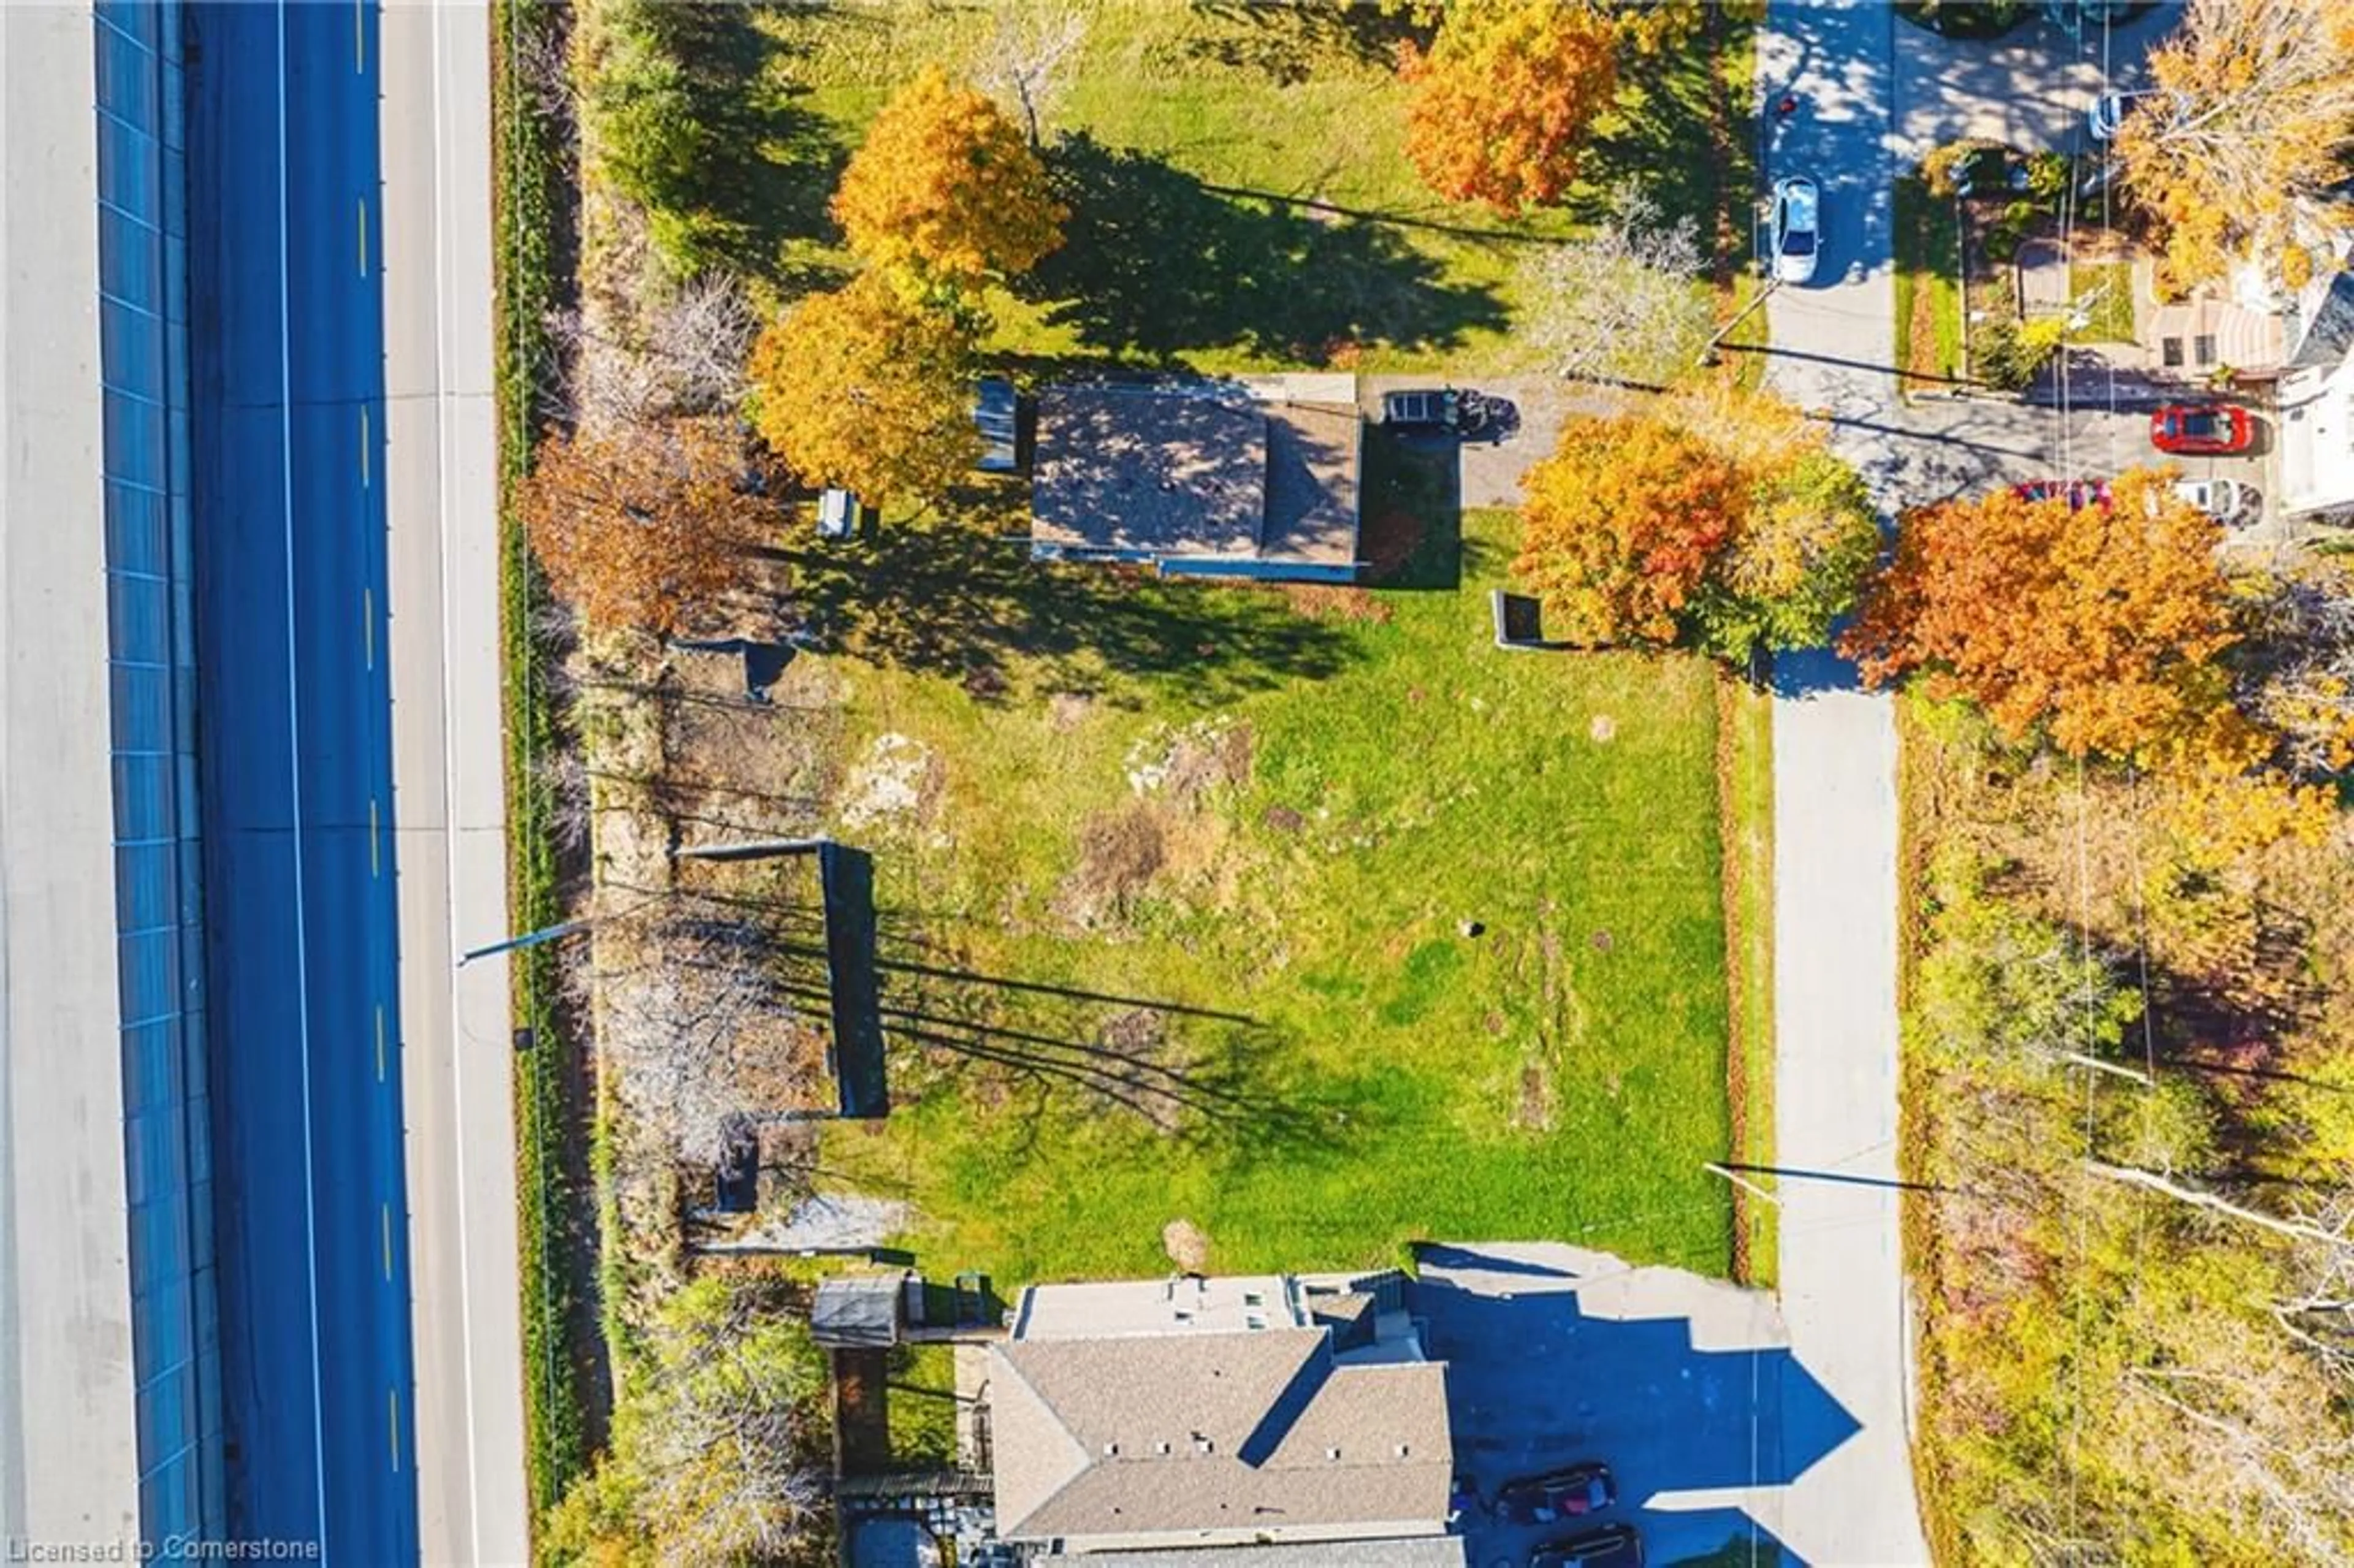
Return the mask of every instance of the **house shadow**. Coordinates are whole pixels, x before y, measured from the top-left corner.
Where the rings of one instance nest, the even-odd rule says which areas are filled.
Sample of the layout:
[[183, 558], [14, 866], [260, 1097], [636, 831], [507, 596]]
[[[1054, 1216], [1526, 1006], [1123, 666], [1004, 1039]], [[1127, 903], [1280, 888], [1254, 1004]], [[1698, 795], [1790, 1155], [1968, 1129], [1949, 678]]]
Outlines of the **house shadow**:
[[[1648, 1560], [1666, 1564], [1723, 1552], [1729, 1541], [1797, 1561], [1748, 1513], [1717, 1502], [1689, 1510], [1675, 1506], [1681, 1495], [1787, 1487], [1861, 1429], [1858, 1422], [1793, 1355], [1771, 1297], [1668, 1268], [1632, 1269], [1607, 1255], [1565, 1246], [1419, 1246], [1410, 1307], [1426, 1324], [1429, 1352], [1448, 1363], [1448, 1399], [1458, 1467], [1488, 1499], [1512, 1478], [1594, 1458], [1610, 1465], [1619, 1499], [1601, 1521], [1631, 1521], [1643, 1534]], [[1468, 1521], [1474, 1562], [1518, 1561], [1562, 1526], [1518, 1526], [1485, 1513]]]
[[794, 552], [793, 611], [804, 619], [801, 647], [959, 680], [977, 701], [1002, 702], [1012, 691], [1016, 664], [1024, 659], [1066, 667], [1073, 687], [1087, 687], [1090, 669], [1178, 684], [1189, 701], [1210, 706], [1297, 679], [1317, 680], [1338, 673], [1358, 656], [1358, 645], [1343, 629], [1300, 615], [1278, 593], [1161, 579], [1134, 568], [1034, 561], [1022, 536], [989, 533], [955, 518], [899, 522], [858, 540]]
[[1440, 350], [1457, 346], [1472, 332], [1500, 329], [1506, 318], [1502, 304], [1489, 290], [1447, 281], [1438, 262], [1405, 243], [1393, 227], [1328, 212], [1310, 216], [1284, 202], [1214, 191], [1193, 175], [1148, 154], [1110, 146], [1079, 132], [1049, 148], [1046, 158], [1057, 197], [1069, 208], [1063, 244], [1018, 285], [1023, 296], [1042, 305], [1047, 323], [1071, 330], [1084, 349], [1155, 364], [1173, 363], [1187, 350], [1228, 349], [1317, 366], [1360, 345], [1406, 344]]
[[1376, 587], [1450, 591], [1460, 588], [1465, 571], [1460, 452], [1455, 440], [1407, 439], [1376, 424], [1363, 431], [1360, 555], [1367, 563], [1367, 581]]

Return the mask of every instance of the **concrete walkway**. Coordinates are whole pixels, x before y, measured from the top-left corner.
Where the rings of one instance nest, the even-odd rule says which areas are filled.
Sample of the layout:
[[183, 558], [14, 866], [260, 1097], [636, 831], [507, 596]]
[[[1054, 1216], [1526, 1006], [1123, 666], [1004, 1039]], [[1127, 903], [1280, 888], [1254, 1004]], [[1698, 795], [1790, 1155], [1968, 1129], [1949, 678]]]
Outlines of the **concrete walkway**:
[[[1778, 1522], [1785, 1545], [1808, 1563], [1898, 1568], [1926, 1562], [1907, 1446], [1910, 1374], [1896, 1190], [1869, 1183], [1894, 1178], [1897, 1123], [1895, 735], [1888, 699], [1859, 691], [1852, 669], [1827, 652], [1785, 661], [1775, 705], [1776, 1165], [1846, 1180], [1781, 1177], [1781, 1298], [1793, 1355], [1859, 1429], [1793, 1478]], [[1768, 177], [1811, 173], [1824, 188], [1824, 249], [1819, 283], [1782, 289], [1769, 302], [1769, 388], [1799, 406], [1831, 411], [1835, 442], [1873, 478], [1883, 506], [1898, 503], [1888, 483], [1908, 467], [1889, 450], [1904, 433], [1893, 377], [1891, 134], [1895, 21], [1881, 4], [1795, 5], [1775, 0], [1758, 41], [1759, 78], [1770, 92], [1792, 91], [1803, 107], [1776, 131], [1766, 156]]]

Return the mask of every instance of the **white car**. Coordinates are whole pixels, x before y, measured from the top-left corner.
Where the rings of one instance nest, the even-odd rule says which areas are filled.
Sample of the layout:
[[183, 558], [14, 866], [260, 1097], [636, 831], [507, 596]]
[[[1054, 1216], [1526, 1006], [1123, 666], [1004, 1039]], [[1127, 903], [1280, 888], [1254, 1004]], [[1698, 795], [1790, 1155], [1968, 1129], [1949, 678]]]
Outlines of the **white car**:
[[2237, 515], [2246, 503], [2249, 493], [2243, 485], [2227, 477], [2179, 480], [2171, 486], [2176, 496], [2211, 516], [2221, 519], [2228, 519]]
[[2105, 92], [2095, 98], [2086, 111], [2088, 134], [2094, 143], [2106, 143], [2118, 134], [2124, 120], [2136, 101], [2155, 95], [2147, 90]]
[[1804, 283], [1814, 278], [1820, 247], [1819, 187], [1813, 179], [1804, 176], [1793, 176], [1777, 181], [1774, 186], [1768, 244], [1775, 277], [1785, 282]]

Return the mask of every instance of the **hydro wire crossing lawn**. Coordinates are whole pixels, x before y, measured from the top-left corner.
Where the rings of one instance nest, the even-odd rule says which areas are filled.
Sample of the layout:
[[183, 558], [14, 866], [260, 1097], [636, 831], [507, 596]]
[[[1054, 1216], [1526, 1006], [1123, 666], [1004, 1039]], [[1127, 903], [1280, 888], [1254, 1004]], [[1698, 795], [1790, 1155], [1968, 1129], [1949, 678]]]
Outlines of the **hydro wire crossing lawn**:
[[1204, 588], [1019, 561], [1000, 598], [980, 573], [961, 599], [998, 630], [985, 672], [907, 654], [806, 662], [799, 671], [843, 708], [832, 831], [875, 849], [895, 1109], [886, 1124], [834, 1124], [819, 1150], [820, 1183], [912, 1202], [911, 1243], [934, 1275], [977, 1267], [1001, 1283], [1164, 1271], [1163, 1224], [1182, 1216], [1207, 1235], [1205, 1266], [1240, 1271], [1387, 1264], [1412, 1239], [1560, 1238], [1718, 1274], [1728, 1266], [1727, 1189], [1701, 1167], [1727, 1148], [1725, 982], [1711, 668], [1692, 659], [1505, 652], [1491, 645], [1488, 602], [1515, 529], [1509, 514], [1469, 516], [1461, 588], [1284, 592]]

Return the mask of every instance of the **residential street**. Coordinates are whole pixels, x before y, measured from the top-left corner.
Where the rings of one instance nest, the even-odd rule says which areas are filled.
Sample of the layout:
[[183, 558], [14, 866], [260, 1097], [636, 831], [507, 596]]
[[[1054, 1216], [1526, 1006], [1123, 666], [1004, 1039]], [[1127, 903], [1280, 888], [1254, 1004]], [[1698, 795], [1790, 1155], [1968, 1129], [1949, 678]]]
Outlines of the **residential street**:
[[[1776, 1163], [1787, 1171], [1820, 1171], [1837, 1180], [1781, 1177], [1780, 1269], [1783, 1308], [1794, 1357], [1859, 1425], [1855, 1433], [1795, 1478], [1781, 1511], [1780, 1538], [1806, 1563], [1882, 1567], [1927, 1563], [1911, 1473], [1907, 1427], [1909, 1393], [1898, 1192], [1880, 1182], [1896, 1176], [1897, 1091], [1895, 743], [1889, 700], [1856, 690], [1850, 667], [1825, 653], [1783, 661], [1775, 709]], [[1767, 105], [1787, 91], [1801, 106], [1776, 125], [1766, 164], [1768, 178], [1811, 173], [1823, 189], [1823, 256], [1817, 283], [1782, 288], [1770, 301], [1768, 388], [1837, 419], [1836, 444], [1863, 467], [1882, 503], [2022, 454], [2014, 430], [1932, 461], [1895, 397], [1891, 253], [1891, 11], [1877, 4], [1834, 5], [1775, 4], [1758, 40], [1759, 80]]]
[[488, 16], [480, 3], [390, 4], [382, 11], [384, 217], [389, 625], [400, 931], [400, 1062], [406, 1113], [419, 1545], [426, 1563], [523, 1563], [528, 1557], [507, 972], [503, 959], [453, 969], [453, 952], [507, 934], [490, 300], [481, 282], [490, 275]]

